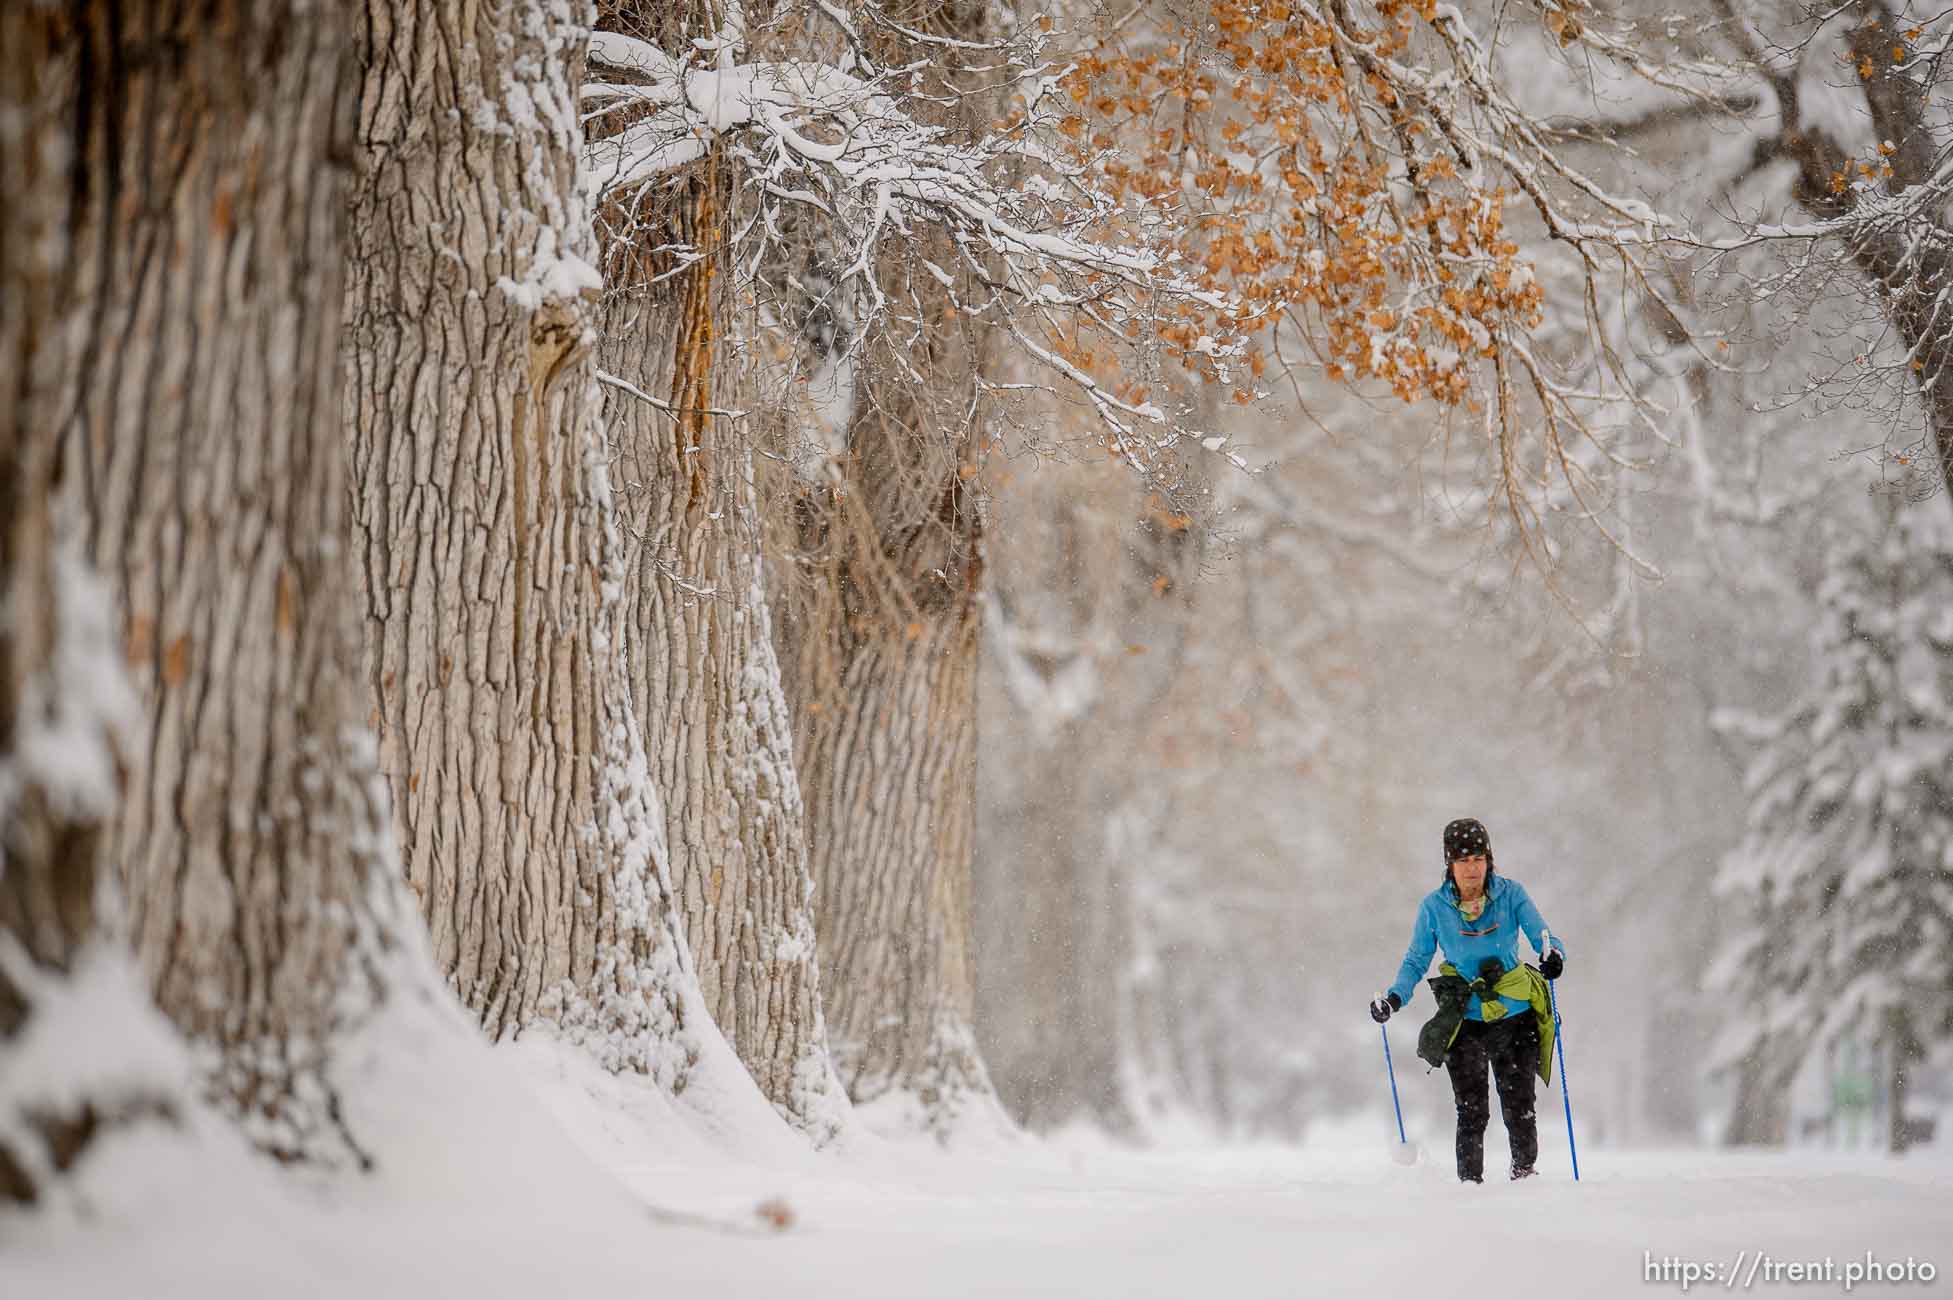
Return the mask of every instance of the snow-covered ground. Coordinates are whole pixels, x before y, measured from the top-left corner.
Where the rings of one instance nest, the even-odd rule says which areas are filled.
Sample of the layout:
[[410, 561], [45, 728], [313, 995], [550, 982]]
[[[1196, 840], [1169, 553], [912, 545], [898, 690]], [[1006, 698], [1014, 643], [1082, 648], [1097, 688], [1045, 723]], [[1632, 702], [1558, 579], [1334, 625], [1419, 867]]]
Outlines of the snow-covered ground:
[[[1561, 1130], [1545, 1125], [1541, 1179], [1463, 1188], [1451, 1179], [1446, 1133], [1418, 1165], [1395, 1164], [1388, 1141], [1359, 1128], [1310, 1147], [1127, 1151], [1087, 1139], [1002, 1141], [954, 1155], [854, 1134], [838, 1150], [815, 1155], [733, 1099], [707, 1096], [681, 1112], [648, 1087], [603, 1075], [574, 1049], [550, 1043], [403, 1052], [398, 1041], [372, 1056], [364, 1130], [389, 1157], [371, 1178], [318, 1183], [267, 1170], [219, 1124], [118, 1140], [81, 1168], [74, 1201], [36, 1216], [0, 1216], [0, 1298], [232, 1297], [743, 1296], [762, 1297], [1252, 1297], [1536, 1294], [1549, 1300], [1682, 1292], [1681, 1264], [1751, 1269], [1753, 1260], [1835, 1261], [1837, 1279], [1804, 1286], [1842, 1293], [1846, 1263], [1919, 1261], [1953, 1269], [1953, 1163], [1940, 1159], [1583, 1150], [1583, 1182], [1571, 1181]], [[1774, 1290], [1769, 1262], [1728, 1289]], [[1502, 1171], [1503, 1132], [1494, 1118], [1487, 1167]]]

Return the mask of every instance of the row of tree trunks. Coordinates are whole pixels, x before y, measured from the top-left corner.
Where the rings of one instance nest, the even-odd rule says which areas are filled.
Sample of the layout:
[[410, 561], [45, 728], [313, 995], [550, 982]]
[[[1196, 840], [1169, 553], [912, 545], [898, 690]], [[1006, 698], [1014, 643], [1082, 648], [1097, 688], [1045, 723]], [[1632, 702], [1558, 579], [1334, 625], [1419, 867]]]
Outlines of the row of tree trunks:
[[696, 1053], [669, 1050], [684, 1030], [688, 966], [670, 912], [661, 823], [622, 664], [621, 559], [590, 357], [596, 278], [589, 214], [578, 188], [580, 44], [592, 14], [580, 5], [533, 0], [480, 5], [459, 0], [370, 0], [365, 9], [358, 136], [362, 167], [353, 199], [346, 341], [347, 429], [355, 470], [354, 525], [366, 596], [365, 666], [407, 879], [429, 923], [438, 964], [493, 1038], [546, 1019], [592, 1045], [607, 1065], [649, 1072], [678, 1088]]
[[[875, 546], [834, 551], [850, 590], [897, 572], [907, 619], [834, 620], [809, 655], [801, 754], [822, 775], [822, 807], [803, 810], [760, 564], [752, 454], [736, 425], [705, 410], [737, 385], [716, 340], [724, 292], [708, 259], [675, 279], [671, 301], [618, 296], [606, 355], [642, 392], [617, 399], [618, 451], [639, 476], [628, 545], [618, 529], [592, 363], [595, 246], [578, 184], [581, 5], [430, 0], [340, 8], [185, 1], [10, 12], [8, 48], [48, 53], [6, 81], [8, 171], [32, 184], [7, 219], [4, 377], [15, 428], [5, 459], [7, 593], [26, 616], [6, 629], [0, 762], [29, 746], [67, 647], [54, 522], [63, 488], [84, 507], [85, 547], [111, 578], [140, 700], [125, 800], [82, 804], [5, 768], [10, 838], [0, 921], [38, 964], [60, 973], [96, 930], [96, 884], [112, 862], [156, 1001], [211, 1054], [210, 1089], [280, 1157], [365, 1163], [329, 1077], [333, 1041], [384, 997], [389, 893], [403, 874], [432, 931], [435, 960], [493, 1037], [545, 1020], [677, 1090], [698, 1058], [687, 1015], [716, 1012], [768, 1097], [817, 1137], [841, 1123], [823, 1031], [807, 843], [824, 842], [836, 902], [823, 914], [844, 979], [852, 1077], [865, 1094], [914, 1090], [941, 1120], [989, 1089], [971, 1039], [968, 923], [980, 514], [965, 482], [973, 426], [957, 425], [918, 479], [903, 441], [939, 418], [893, 381], [868, 400], [857, 462], [878, 528]], [[40, 1170], [73, 1154], [49, 1133], [50, 1152], [0, 1161], [10, 1195], [32, 1196]], [[0, 978], [0, 1034], [30, 1016], [29, 990]], [[683, 221], [714, 222], [711, 184], [685, 191]], [[705, 1004], [697, 1003], [679, 914], [704, 954]], [[982, 346], [946, 323], [933, 349], [975, 357]], [[678, 793], [669, 849], [655, 783]]]

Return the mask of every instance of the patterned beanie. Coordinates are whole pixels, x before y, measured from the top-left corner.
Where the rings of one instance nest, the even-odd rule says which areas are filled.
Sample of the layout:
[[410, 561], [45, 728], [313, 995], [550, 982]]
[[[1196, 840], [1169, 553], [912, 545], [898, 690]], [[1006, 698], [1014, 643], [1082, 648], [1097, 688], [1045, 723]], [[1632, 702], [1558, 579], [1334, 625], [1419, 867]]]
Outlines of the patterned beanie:
[[1484, 825], [1475, 818], [1460, 818], [1447, 823], [1443, 832], [1444, 859], [1447, 866], [1458, 859], [1476, 856], [1490, 856], [1489, 835]]

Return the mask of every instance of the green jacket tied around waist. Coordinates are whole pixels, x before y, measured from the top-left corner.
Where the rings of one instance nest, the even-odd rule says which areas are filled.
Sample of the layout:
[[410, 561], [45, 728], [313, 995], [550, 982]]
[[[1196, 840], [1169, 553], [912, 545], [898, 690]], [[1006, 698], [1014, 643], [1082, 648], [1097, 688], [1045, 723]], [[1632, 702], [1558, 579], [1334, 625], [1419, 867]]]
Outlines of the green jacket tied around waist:
[[1502, 1019], [1506, 1013], [1501, 996], [1527, 1001], [1538, 1021], [1541, 1047], [1538, 1071], [1543, 1082], [1550, 1084], [1555, 1037], [1552, 1011], [1546, 979], [1533, 966], [1522, 964], [1508, 971], [1497, 958], [1487, 958], [1478, 979], [1468, 982], [1449, 961], [1441, 965], [1439, 975], [1427, 981], [1439, 1006], [1437, 1012], [1420, 1030], [1416, 1054], [1434, 1069], [1442, 1065], [1467, 1013], [1473, 994], [1479, 996], [1487, 1023]]

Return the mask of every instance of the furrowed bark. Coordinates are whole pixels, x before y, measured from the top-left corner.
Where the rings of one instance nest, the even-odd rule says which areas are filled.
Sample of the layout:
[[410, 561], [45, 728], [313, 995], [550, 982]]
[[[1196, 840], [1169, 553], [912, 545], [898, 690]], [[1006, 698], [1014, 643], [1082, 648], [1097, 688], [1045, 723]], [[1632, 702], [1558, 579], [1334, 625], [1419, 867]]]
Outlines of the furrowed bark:
[[203, 1053], [209, 1097], [239, 1117], [260, 1146], [282, 1158], [364, 1165], [368, 1159], [343, 1122], [329, 1071], [334, 1040], [381, 1001], [391, 867], [357, 685], [352, 596], [342, 545], [345, 501], [337, 361], [348, 84], [343, 16], [335, 7], [239, 0], [108, 1], [70, 7], [79, 88], [72, 117], [73, 256], [63, 288], [84, 315], [75, 343], [76, 399], [65, 452], [86, 513], [87, 549], [116, 592], [128, 667], [143, 702], [126, 796], [106, 827], [104, 850], [127, 899], [136, 952], [161, 1008]]
[[622, 664], [621, 555], [590, 362], [596, 280], [589, 215], [576, 182], [583, 140], [576, 100], [591, 9], [563, 0], [369, 2], [361, 35], [360, 176], [352, 206], [353, 273], [349, 276], [346, 416], [358, 488], [352, 511], [366, 602], [365, 667], [408, 880], [430, 924], [438, 964], [492, 1037], [547, 1019], [588, 1044], [607, 1066], [650, 1073], [680, 1089], [697, 1053], [684, 1045], [687, 960], [670, 920], [661, 826]]
[[[48, 777], [26, 769], [24, 748], [37, 730], [57, 726], [64, 702], [48, 694], [62, 633], [55, 600], [60, 430], [70, 396], [62, 380], [71, 363], [65, 343], [70, 321], [62, 280], [71, 251], [67, 226], [68, 113], [73, 109], [73, 72], [59, 14], [19, 7], [0, 13], [0, 32], [11, 55], [0, 63], [0, 164], [13, 179], [0, 246], [0, 577], [0, 826], [4, 826], [5, 871], [0, 871], [0, 929], [28, 960], [61, 971], [93, 930], [102, 807], [62, 807]], [[0, 1035], [11, 1035], [27, 1017], [25, 994], [0, 966]], [[7, 1165], [6, 1188], [18, 1196], [21, 1176]], [[94, 740], [108, 754], [111, 737], [97, 729]]]
[[828, 1016], [838, 1067], [854, 1101], [871, 1102], [892, 1091], [913, 1094], [925, 1129], [945, 1138], [967, 1106], [990, 1107], [994, 1095], [973, 1034], [974, 976], [970, 951], [971, 866], [974, 852], [976, 757], [975, 697], [979, 619], [980, 525], [975, 503], [952, 473], [939, 517], [916, 527], [888, 553], [841, 562], [842, 591], [860, 594], [854, 564], [885, 565], [915, 602], [909, 620], [898, 620], [851, 605], [823, 627], [820, 642], [800, 647], [800, 762], [808, 776], [809, 812], [823, 967], [829, 982]]
[[[962, 263], [945, 235], [920, 228], [903, 255], [887, 254], [876, 271], [888, 301], [915, 306], [881, 327], [861, 349], [847, 456], [836, 464], [838, 480], [799, 495], [800, 571], [786, 631], [796, 744], [807, 810], [829, 1031], [838, 1068], [856, 1103], [906, 1093], [916, 1109], [898, 1122], [946, 1139], [969, 1116], [1006, 1127], [971, 1028], [974, 1002], [970, 903], [975, 817], [976, 682], [984, 528], [979, 475], [985, 408], [978, 383], [995, 344], [990, 328], [956, 311], [950, 292], [922, 264], [958, 269]], [[875, 37], [887, 66], [929, 60], [943, 95], [942, 126], [974, 131], [989, 110], [960, 45], [914, 48], [890, 30]], [[991, 7], [982, 0], [889, 11], [907, 29], [962, 42], [981, 41], [990, 29]], [[982, 298], [965, 269], [956, 286], [967, 297]]]
[[[116, 757], [113, 722], [62, 690], [58, 663], [74, 630], [64, 626], [59, 593], [60, 440], [63, 420], [71, 403], [69, 340], [78, 317], [63, 283], [71, 256], [68, 171], [77, 83], [73, 34], [60, 12], [14, 5], [0, 13], [0, 153], [11, 191], [0, 217], [0, 829], [0, 1052], [12, 1052], [36, 1015], [46, 1013], [46, 987], [69, 980], [85, 946], [94, 936], [104, 822], [111, 813], [115, 790], [79, 791], [36, 759], [36, 751], [56, 736], [93, 758], [102, 777], [111, 775]], [[0, 1202], [36, 1203], [101, 1133], [111, 1100], [95, 1092], [63, 1098], [24, 1095], [0, 1090]]]
[[[801, 796], [761, 564], [761, 536], [750, 446], [742, 423], [713, 412], [751, 407], [746, 366], [729, 346], [732, 272], [724, 243], [733, 192], [714, 156], [679, 184], [635, 191], [606, 209], [606, 302], [599, 368], [635, 388], [605, 386], [605, 419], [616, 453], [627, 552], [625, 563], [632, 691], [658, 788], [665, 793], [672, 880], [707, 1007], [770, 1102], [818, 1143], [838, 1133], [845, 1105], [828, 1059]], [[661, 38], [653, 16], [628, 5], [605, 15], [605, 24], [647, 40]], [[651, 248], [696, 249], [698, 258], [681, 270]]]

